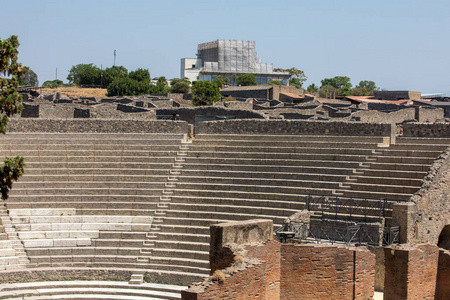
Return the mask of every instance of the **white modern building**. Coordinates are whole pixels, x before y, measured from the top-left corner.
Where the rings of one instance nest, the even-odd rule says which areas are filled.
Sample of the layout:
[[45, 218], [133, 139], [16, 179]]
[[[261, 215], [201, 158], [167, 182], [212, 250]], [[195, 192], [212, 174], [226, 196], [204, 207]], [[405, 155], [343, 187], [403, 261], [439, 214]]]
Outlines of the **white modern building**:
[[288, 85], [290, 76], [289, 72], [274, 72], [272, 64], [262, 63], [261, 59], [257, 58], [254, 41], [218, 40], [212, 42], [204, 43], [198, 45], [197, 58], [181, 58], [181, 78], [187, 77], [191, 82], [204, 80], [211, 81], [219, 75], [229, 78], [232, 85], [235, 85], [235, 78], [242, 74], [252, 73], [256, 78], [258, 84], [263, 84], [273, 80], [278, 80], [284, 85]]

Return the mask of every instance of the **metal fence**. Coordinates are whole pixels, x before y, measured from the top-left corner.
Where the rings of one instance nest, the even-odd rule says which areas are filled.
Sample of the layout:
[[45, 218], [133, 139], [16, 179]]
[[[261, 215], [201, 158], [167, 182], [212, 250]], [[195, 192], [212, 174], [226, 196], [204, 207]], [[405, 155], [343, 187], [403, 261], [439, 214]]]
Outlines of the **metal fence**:
[[318, 242], [329, 242], [333, 244], [337, 243], [344, 244], [384, 246], [399, 243], [399, 227], [381, 227], [374, 225], [357, 225], [335, 224], [324, 224], [320, 223], [314, 224], [300, 222], [292, 221], [286, 224], [274, 231], [281, 241], [289, 238], [293, 238], [301, 241]]
[[326, 195], [311, 195], [313, 194], [307, 196], [306, 201], [306, 209], [312, 211], [320, 213], [322, 217], [339, 219], [343, 214], [349, 218], [356, 216], [367, 218], [371, 217], [372, 221], [375, 218], [381, 219], [387, 217], [391, 213], [393, 204], [405, 200], [379, 199], [359, 198], [345, 197]]

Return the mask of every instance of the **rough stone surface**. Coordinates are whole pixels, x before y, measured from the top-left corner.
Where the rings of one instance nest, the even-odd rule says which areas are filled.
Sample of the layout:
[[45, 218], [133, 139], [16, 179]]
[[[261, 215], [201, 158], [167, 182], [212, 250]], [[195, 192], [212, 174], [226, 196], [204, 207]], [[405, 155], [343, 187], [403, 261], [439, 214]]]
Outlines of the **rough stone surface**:
[[67, 133], [71, 132], [78, 133], [161, 133], [187, 133], [187, 123], [182, 121], [149, 121], [127, 120], [75, 119], [61, 120], [39, 119], [11, 119], [8, 127], [8, 131], [13, 132], [54, 132]]
[[410, 137], [437, 137], [450, 138], [450, 123], [412, 123], [408, 124], [402, 124], [403, 130], [403, 136]]

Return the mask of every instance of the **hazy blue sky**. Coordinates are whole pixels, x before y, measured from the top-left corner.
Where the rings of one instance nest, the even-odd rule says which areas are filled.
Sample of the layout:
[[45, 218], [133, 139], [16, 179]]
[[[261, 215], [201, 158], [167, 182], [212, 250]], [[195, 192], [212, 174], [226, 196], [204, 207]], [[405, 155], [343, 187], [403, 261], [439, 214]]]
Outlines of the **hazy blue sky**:
[[219, 39], [254, 40], [259, 57], [266, 63], [273, 63], [275, 67], [296, 67], [305, 71], [308, 78], [306, 85], [313, 83], [320, 85], [320, 79], [342, 75], [349, 76], [354, 86], [361, 80], [374, 80], [379, 87], [386, 89], [407, 89], [424, 92], [443, 92], [450, 95], [450, 38], [450, 0], [353, 0], [239, 1], [235, 0], [221, 1], [208, 0], [196, 1], [106, 0], [74, 1], [60, 0], [56, 1], [42, 0], [0, 0], [2, 11], [0, 39], [16, 34], [21, 42], [19, 60], [30, 67], [38, 74], [40, 82], [55, 79], [55, 70], [58, 69], [58, 78], [65, 81], [71, 66], [82, 63], [93, 63], [104, 68], [112, 66], [114, 61], [113, 51], [117, 50], [116, 65], [124, 65], [129, 71], [141, 67], [149, 69], [152, 77], [161, 76], [172, 78], [180, 76], [180, 57], [195, 57], [197, 44]]

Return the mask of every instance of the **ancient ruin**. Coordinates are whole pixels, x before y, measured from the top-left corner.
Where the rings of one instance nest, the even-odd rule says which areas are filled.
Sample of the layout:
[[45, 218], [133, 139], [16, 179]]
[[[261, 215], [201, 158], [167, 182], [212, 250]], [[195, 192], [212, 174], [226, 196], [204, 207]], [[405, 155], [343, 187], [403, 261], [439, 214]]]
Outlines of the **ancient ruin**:
[[375, 292], [384, 292], [384, 299], [448, 299], [450, 248], [449, 164], [450, 126], [443, 109], [412, 106], [355, 105], [350, 101], [326, 99], [284, 102], [276, 99], [226, 99], [214, 106], [194, 108], [180, 95], [72, 99], [54, 94], [45, 96], [29, 96], [22, 116], [11, 119], [6, 136], [1, 136], [0, 155], [23, 155], [26, 161], [26, 174], [15, 184], [1, 211], [1, 245], [0, 298], [25, 297], [47, 300], [50, 296], [72, 299], [83, 293], [93, 299], [143, 299], [150, 297], [167, 299], [371, 299]]

